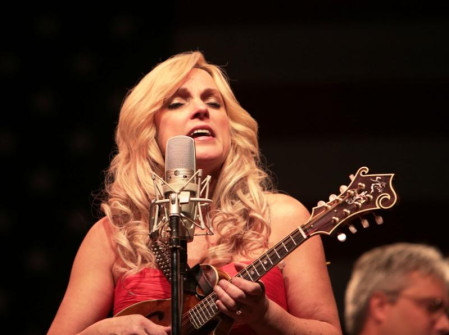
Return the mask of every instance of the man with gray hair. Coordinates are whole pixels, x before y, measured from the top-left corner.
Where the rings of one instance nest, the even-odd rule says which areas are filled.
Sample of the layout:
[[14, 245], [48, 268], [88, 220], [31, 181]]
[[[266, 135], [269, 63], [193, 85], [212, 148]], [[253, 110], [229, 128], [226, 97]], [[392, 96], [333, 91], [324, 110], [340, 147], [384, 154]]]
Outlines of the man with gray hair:
[[439, 249], [433, 246], [416, 243], [394, 243], [374, 248], [364, 253], [356, 261], [345, 294], [345, 329], [349, 335], [434, 335], [449, 334], [449, 318], [448, 314], [449, 302], [449, 264]]

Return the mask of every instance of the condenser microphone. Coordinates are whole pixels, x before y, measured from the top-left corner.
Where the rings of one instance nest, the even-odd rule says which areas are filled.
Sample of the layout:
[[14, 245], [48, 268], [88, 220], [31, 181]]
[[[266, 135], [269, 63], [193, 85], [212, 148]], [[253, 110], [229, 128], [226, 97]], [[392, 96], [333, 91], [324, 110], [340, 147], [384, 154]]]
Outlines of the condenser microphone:
[[168, 217], [179, 216], [182, 223], [179, 234], [181, 239], [185, 239], [189, 240], [193, 236], [195, 225], [191, 222], [194, 220], [196, 204], [191, 199], [197, 196], [198, 187], [195, 176], [196, 168], [196, 156], [194, 139], [190, 137], [181, 135], [170, 138], [167, 142], [165, 160], [165, 177], [166, 185], [163, 187], [164, 197], [169, 200]]
[[[202, 181], [202, 169], [196, 170], [196, 156], [195, 143], [193, 138], [181, 135], [170, 138], [167, 142], [165, 156], [165, 180], [153, 173], [153, 179], [155, 187], [155, 199], [152, 201], [150, 211], [151, 215], [150, 228], [150, 234], [153, 240], [156, 239], [166, 241], [171, 233], [168, 224], [172, 218], [179, 219], [181, 224], [177, 235], [184, 241], [191, 242], [195, 234], [195, 227], [199, 227], [205, 233], [198, 233], [195, 235], [204, 234], [209, 235], [213, 234], [212, 228], [209, 221], [208, 209], [211, 202], [208, 198], [210, 178], [212, 177], [208, 176]], [[205, 210], [206, 216], [204, 219], [203, 210]]]

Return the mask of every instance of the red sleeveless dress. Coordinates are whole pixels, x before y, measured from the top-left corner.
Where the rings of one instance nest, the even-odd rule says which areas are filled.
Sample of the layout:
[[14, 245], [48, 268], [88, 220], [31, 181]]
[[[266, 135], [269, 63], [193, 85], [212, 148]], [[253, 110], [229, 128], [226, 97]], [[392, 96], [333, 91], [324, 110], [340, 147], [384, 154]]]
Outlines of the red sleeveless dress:
[[[113, 312], [115, 315], [127, 307], [139, 302], [149, 300], [156, 300], [169, 299], [171, 295], [171, 287], [170, 283], [164, 275], [159, 269], [149, 268], [145, 268], [140, 272], [122, 279], [118, 279], [115, 289]], [[283, 278], [280, 268], [276, 266], [266, 273], [261, 279], [264, 282], [267, 296], [282, 307], [287, 310], [287, 302]], [[230, 335], [257, 335], [251, 328], [244, 324], [234, 323], [231, 330]], [[231, 263], [219, 269], [233, 277], [237, 272], [233, 263]]]

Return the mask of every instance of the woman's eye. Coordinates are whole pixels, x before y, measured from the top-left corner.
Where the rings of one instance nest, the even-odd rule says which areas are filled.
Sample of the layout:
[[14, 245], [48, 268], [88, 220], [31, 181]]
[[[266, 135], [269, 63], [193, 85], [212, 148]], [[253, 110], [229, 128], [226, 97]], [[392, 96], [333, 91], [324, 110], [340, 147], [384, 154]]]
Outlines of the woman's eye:
[[221, 104], [217, 102], [210, 102], [206, 103], [211, 107], [213, 108], [217, 108], [217, 109], [221, 107]]
[[173, 102], [168, 105], [168, 109], [171, 110], [179, 108], [183, 105], [181, 102]]

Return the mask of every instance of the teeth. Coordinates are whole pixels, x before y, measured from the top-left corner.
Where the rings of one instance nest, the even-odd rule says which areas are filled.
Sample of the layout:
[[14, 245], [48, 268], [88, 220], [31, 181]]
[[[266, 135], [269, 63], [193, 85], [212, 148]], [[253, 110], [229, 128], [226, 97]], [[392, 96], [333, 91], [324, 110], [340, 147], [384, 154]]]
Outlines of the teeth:
[[192, 136], [201, 135], [206, 136], [210, 136], [211, 134], [209, 130], [205, 129], [198, 129], [194, 131], [189, 135]]

